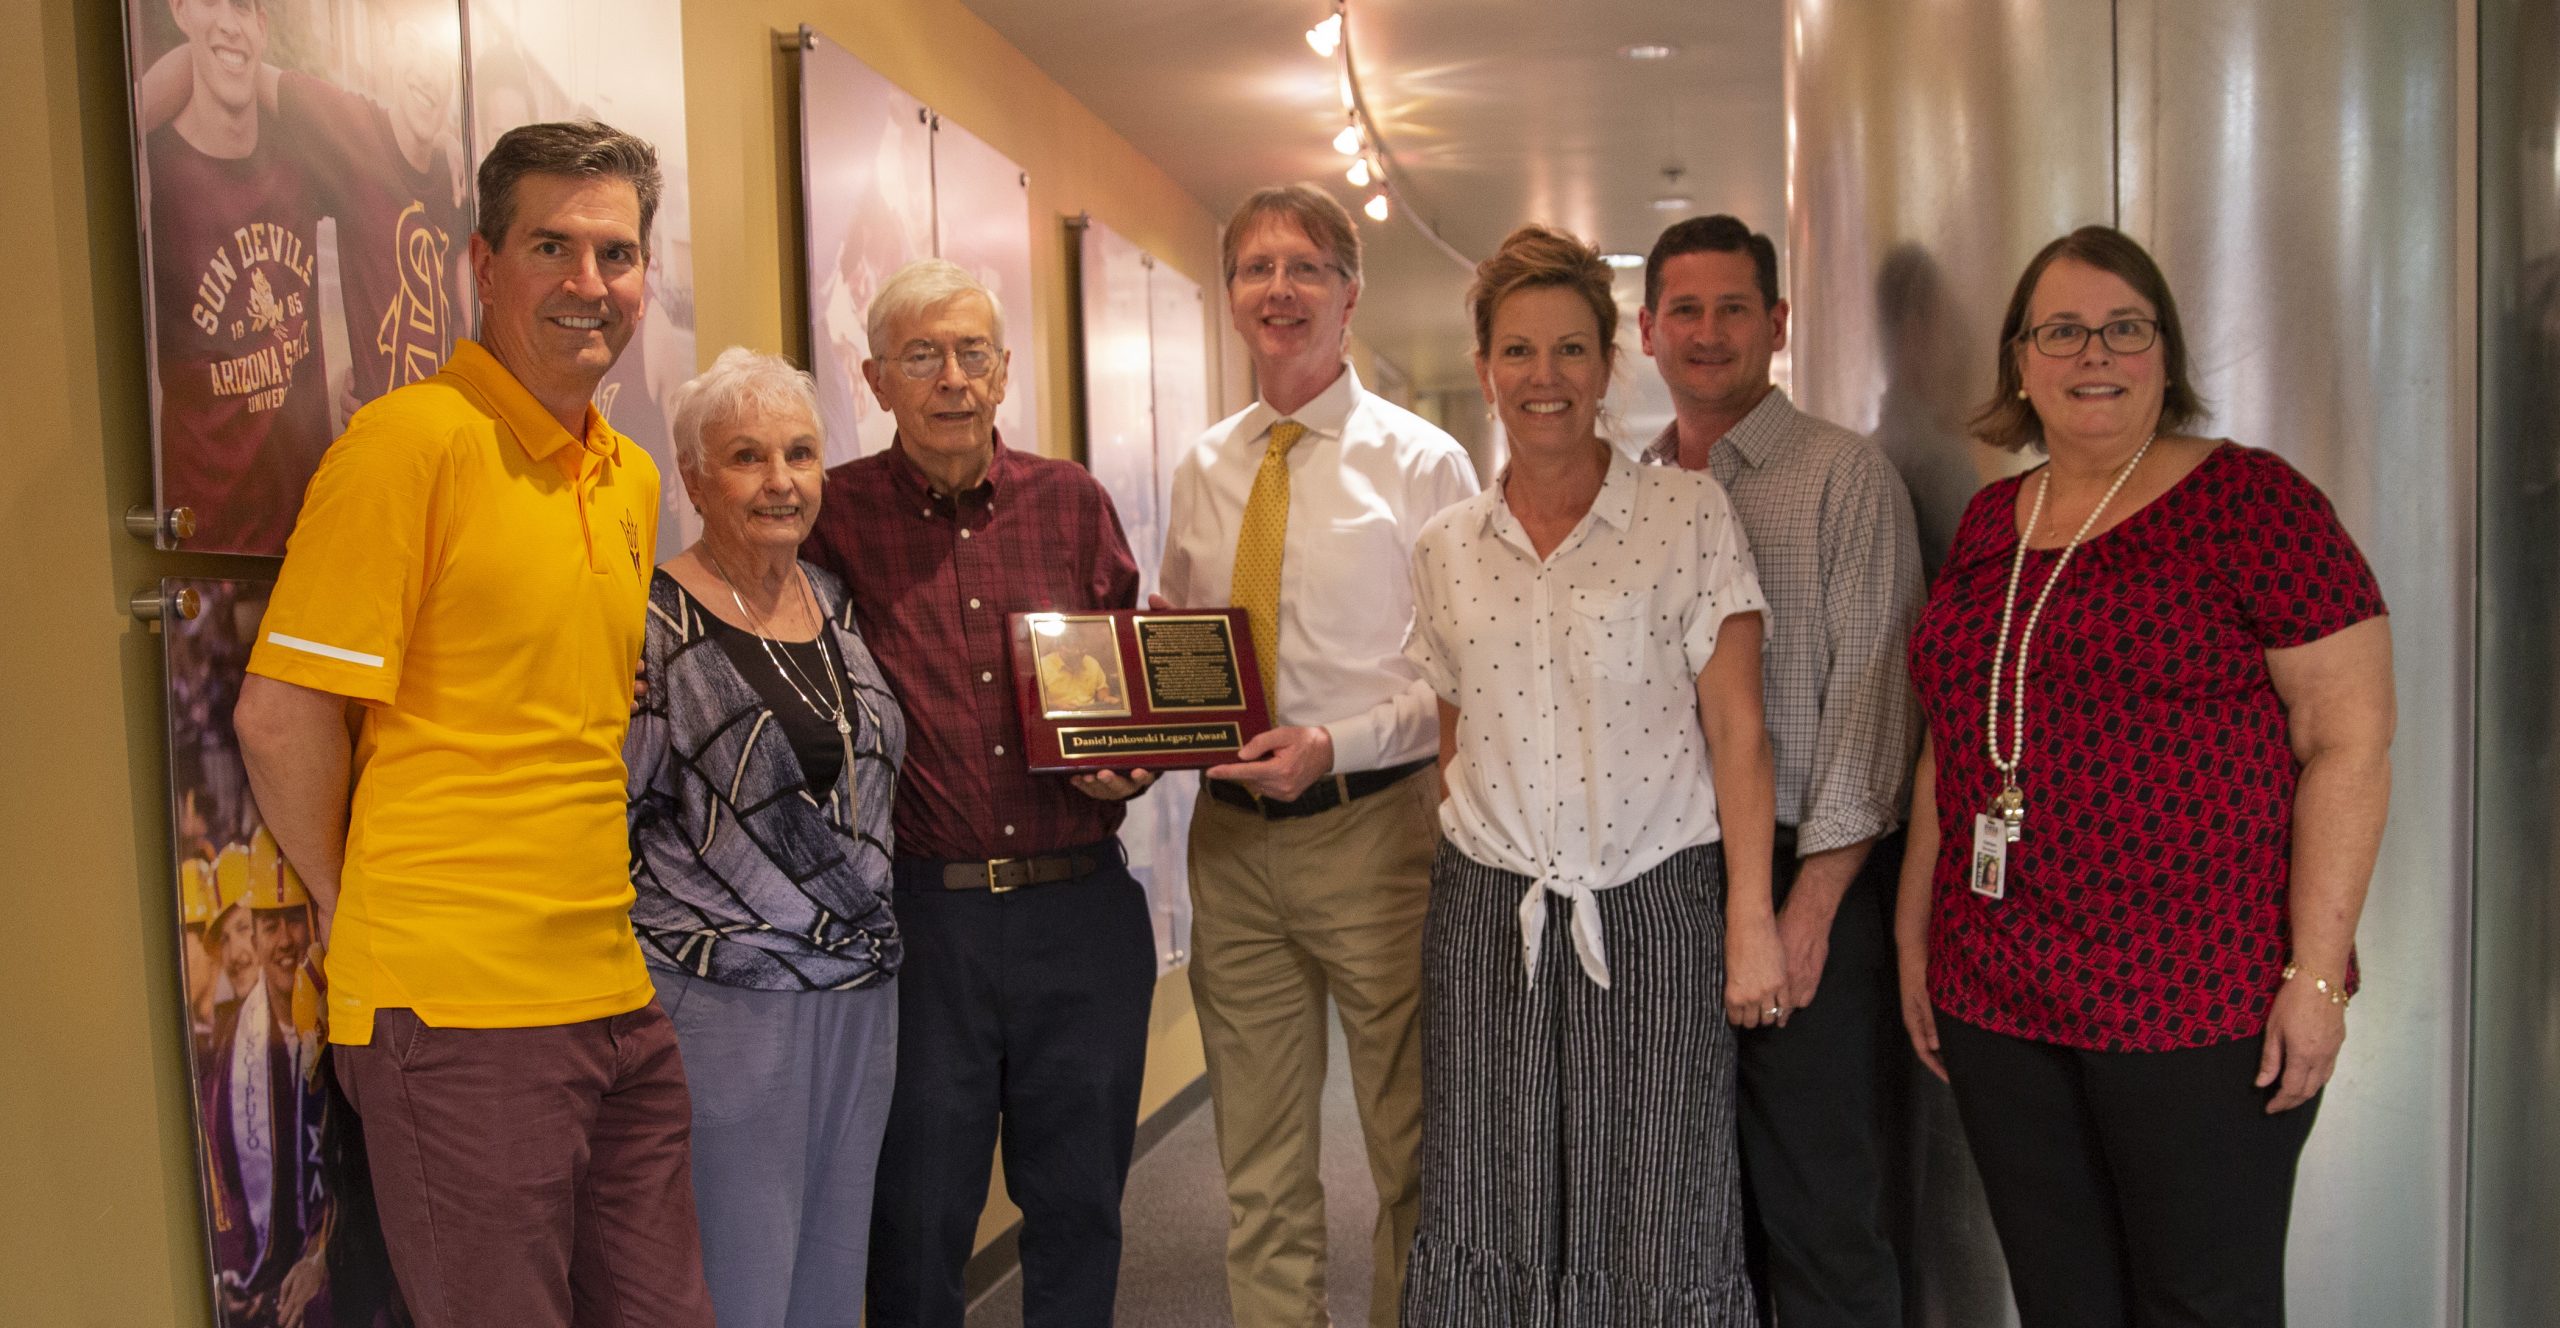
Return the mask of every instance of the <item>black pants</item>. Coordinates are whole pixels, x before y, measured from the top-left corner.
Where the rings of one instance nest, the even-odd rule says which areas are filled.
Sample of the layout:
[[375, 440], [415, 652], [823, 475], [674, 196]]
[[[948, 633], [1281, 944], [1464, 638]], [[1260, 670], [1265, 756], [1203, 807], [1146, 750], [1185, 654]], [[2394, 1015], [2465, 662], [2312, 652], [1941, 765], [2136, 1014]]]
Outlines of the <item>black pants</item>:
[[[1785, 1027], [1744, 1030], [1739, 1035], [1739, 1119], [1751, 1267], [1765, 1323], [1772, 1317], [1785, 1328], [1899, 1328], [1902, 1322], [1899, 1269], [1884, 1226], [1882, 1158], [1877, 1105], [1882, 1050], [1895, 1033], [1891, 950], [1886, 917], [1902, 856], [1899, 833], [1875, 843], [1834, 917], [1822, 977], [1813, 1003], [1791, 1015]], [[1798, 865], [1791, 834], [1781, 826], [1774, 887], [1781, 906], [1792, 889]]]
[[1116, 841], [1086, 849], [1107, 864], [1085, 877], [998, 893], [942, 890], [939, 863], [899, 858], [895, 907], [903, 940], [897, 1077], [877, 1176], [868, 1276], [868, 1323], [874, 1328], [963, 1328], [964, 1280], [1000, 1134], [1007, 1191], [1024, 1213], [1019, 1245], [1026, 1328], [1099, 1328], [1112, 1322], [1121, 1247], [1120, 1205], [1133, 1148], [1155, 971], [1153, 930], [1143, 889], [1126, 870]]
[[2281, 1328], [2285, 1321], [2283, 1263], [2296, 1170], [2319, 1100], [2271, 1117], [2264, 1111], [2271, 1091], [2254, 1086], [2262, 1040], [2259, 1036], [2169, 1052], [2093, 1053], [2006, 1036], [1963, 1023], [1940, 1011], [1936, 1023], [1957, 1106], [2009, 1268], [2023, 1328]]

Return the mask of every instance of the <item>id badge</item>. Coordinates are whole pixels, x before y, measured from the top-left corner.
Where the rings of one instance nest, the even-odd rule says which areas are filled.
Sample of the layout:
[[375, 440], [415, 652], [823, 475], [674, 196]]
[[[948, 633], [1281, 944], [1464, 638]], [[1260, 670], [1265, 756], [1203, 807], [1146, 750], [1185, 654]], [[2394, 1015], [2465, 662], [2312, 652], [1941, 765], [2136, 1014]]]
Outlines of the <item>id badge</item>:
[[1969, 886], [1976, 895], [1995, 901], [2005, 898], [2006, 855], [2009, 845], [2006, 825], [1998, 816], [1978, 815], [1974, 819], [1974, 838], [1969, 873]]

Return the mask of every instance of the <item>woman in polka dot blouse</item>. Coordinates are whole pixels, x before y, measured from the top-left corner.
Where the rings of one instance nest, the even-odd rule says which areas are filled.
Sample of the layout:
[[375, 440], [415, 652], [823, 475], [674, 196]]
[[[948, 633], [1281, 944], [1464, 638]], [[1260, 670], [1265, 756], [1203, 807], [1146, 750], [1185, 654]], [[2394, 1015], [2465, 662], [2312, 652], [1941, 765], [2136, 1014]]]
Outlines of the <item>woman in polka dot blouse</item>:
[[1479, 375], [1511, 446], [1501, 483], [1440, 513], [1419, 538], [1413, 562], [1417, 617], [1406, 652], [1440, 697], [1443, 841], [1435, 861], [1424, 939], [1424, 1116], [1420, 1218], [1403, 1300], [1407, 1324], [1746, 1325], [1755, 1322], [1744, 1261], [1735, 1132], [1735, 1025], [1783, 1020], [1784, 961], [1771, 903], [1773, 765], [1761, 714], [1762, 598], [1741, 527], [1710, 475], [1637, 464], [1598, 432], [1615, 352], [1610, 272], [1586, 243], [1528, 226], [1480, 268], [1471, 297]]

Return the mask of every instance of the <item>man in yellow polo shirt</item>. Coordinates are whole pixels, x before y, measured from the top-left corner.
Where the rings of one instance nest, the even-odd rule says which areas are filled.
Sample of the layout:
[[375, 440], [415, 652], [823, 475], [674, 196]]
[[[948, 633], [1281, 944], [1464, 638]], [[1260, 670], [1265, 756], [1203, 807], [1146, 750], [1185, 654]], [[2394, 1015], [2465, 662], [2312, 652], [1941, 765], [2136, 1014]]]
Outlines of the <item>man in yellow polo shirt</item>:
[[312, 479], [236, 708], [237, 729], [260, 811], [307, 887], [326, 944], [327, 1014], [335, 1073], [362, 1120], [382, 1223], [401, 1290], [420, 1328], [554, 1327], [589, 1322], [710, 1328], [688, 1166], [689, 1104], [670, 1023], [656, 1005], [631, 928], [622, 748], [653, 560], [659, 477], [647, 455], [604, 423], [590, 396], [637, 329], [659, 173], [649, 144], [593, 122], [525, 126], [503, 136], [479, 168], [480, 226], [470, 243], [483, 323], [431, 381], [393, 391], [358, 413]]

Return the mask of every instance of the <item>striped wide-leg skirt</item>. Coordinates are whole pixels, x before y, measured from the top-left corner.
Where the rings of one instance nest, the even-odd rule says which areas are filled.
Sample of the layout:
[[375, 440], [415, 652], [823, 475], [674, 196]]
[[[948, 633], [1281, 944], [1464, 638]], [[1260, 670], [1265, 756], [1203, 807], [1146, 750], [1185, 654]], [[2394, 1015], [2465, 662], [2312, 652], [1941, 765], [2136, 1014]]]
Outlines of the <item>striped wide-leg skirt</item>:
[[1524, 974], [1517, 908], [1530, 879], [1475, 862], [1442, 843], [1434, 866], [1424, 935], [1423, 1110], [1420, 1216], [1401, 1306], [1408, 1328], [1743, 1328], [1756, 1322], [1744, 1261], [1736, 1125], [1736, 1041], [1723, 1015], [1723, 895], [1720, 852], [1711, 845], [1684, 850], [1636, 880], [1598, 894], [1613, 986], [1604, 989], [1585, 976], [1575, 957], [1564, 907], [1550, 907], [1535, 985]]

